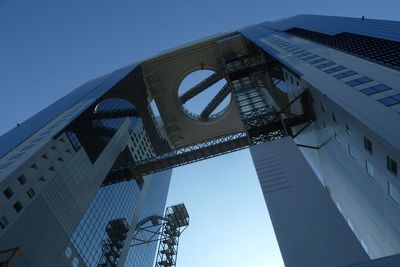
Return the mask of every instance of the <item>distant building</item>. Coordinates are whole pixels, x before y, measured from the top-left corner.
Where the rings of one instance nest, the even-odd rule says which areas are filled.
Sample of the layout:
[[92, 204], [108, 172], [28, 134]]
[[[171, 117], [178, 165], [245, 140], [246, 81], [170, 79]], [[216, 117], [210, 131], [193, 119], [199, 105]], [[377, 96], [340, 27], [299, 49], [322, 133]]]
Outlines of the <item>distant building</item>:
[[[151, 266], [157, 245], [138, 247], [129, 250], [131, 231], [138, 222], [146, 217], [163, 213], [172, 168], [249, 147], [251, 151], [285, 264], [291, 266], [364, 266], [374, 263], [384, 266], [400, 262], [397, 255], [376, 261], [370, 260], [400, 253], [400, 187], [398, 168], [400, 157], [400, 35], [400, 22], [312, 15], [299, 15], [293, 17], [246, 27], [231, 33], [216, 35], [163, 53], [90, 81], [0, 137], [0, 250], [7, 250], [2, 257], [23, 266], [29, 263], [40, 266], [122, 266], [126, 257], [127, 266]], [[225, 80], [225, 84], [199, 114], [194, 114], [185, 104], [216, 83]], [[212, 75], [185, 92], [178, 93], [179, 85], [188, 74], [203, 69], [214, 71]], [[225, 98], [229, 101], [226, 107], [216, 111]]]

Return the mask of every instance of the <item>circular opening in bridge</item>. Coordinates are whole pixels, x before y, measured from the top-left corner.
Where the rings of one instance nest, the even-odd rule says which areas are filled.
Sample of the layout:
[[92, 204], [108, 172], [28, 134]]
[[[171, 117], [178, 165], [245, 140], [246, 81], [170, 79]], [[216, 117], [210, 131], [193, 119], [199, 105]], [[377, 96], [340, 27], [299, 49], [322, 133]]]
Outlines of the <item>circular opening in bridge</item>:
[[187, 115], [193, 118], [201, 120], [211, 120], [222, 116], [227, 109], [229, 105], [231, 97], [230, 90], [226, 88], [227, 82], [222, 75], [210, 70], [199, 70], [191, 73], [184, 78], [179, 87], [178, 96], [182, 104], [183, 109]]

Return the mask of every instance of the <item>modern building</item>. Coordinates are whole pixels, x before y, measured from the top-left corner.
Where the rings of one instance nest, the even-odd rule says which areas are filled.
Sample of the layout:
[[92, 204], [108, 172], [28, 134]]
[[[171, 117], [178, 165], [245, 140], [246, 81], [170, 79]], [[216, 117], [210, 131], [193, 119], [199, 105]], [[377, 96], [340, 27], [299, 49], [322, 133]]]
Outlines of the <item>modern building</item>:
[[[98, 85], [120, 74], [117, 72], [105, 77], [89, 82], [33, 117], [3, 136], [2, 149], [9, 145], [16, 146], [10, 151], [3, 151], [3, 156], [9, 160], [2, 166], [2, 183], [1, 250], [14, 252], [17, 247], [24, 254], [13, 259], [16, 266], [114, 266], [122, 249], [123, 241], [116, 247], [112, 234], [142, 220], [149, 216], [163, 216], [171, 175], [171, 169], [136, 179], [130, 179], [129, 171], [122, 172], [127, 181], [113, 184], [113, 170], [120, 170], [123, 164], [155, 156], [156, 150], [150, 140], [149, 133], [159, 136], [156, 129], [145, 130], [146, 120], [152, 120], [151, 113], [138, 117], [138, 109], [128, 100], [110, 96], [90, 107], [90, 111], [82, 104], [95, 101], [100, 95], [93, 94], [93, 89], [99, 89]], [[157, 242], [130, 248], [126, 259], [126, 266], [152, 266], [157, 249]], [[119, 77], [104, 87], [108, 94], [118, 94], [109, 89], [119, 82]], [[84, 117], [86, 112], [98, 114], [96, 118]], [[21, 143], [18, 135], [24, 131], [22, 138], [27, 138]], [[74, 130], [72, 120], [80, 125]], [[2, 259], [6, 261], [10, 253], [6, 253]], [[164, 142], [161, 136], [159, 142]]]
[[[40, 266], [97, 266], [105, 262], [104, 248], [109, 245], [115, 224], [125, 230], [113, 264], [142, 267], [154, 260], [155, 247], [129, 250], [132, 232], [144, 217], [163, 213], [171, 168], [249, 147], [251, 152], [285, 264], [289, 266], [392, 266], [400, 261], [398, 256], [385, 257], [400, 253], [400, 186], [397, 164], [400, 160], [400, 35], [400, 22], [310, 15], [299, 15], [293, 17], [246, 27], [234, 32], [216, 35], [160, 54], [89, 82], [0, 137], [0, 225], [0, 250], [17, 248], [19, 264], [29, 263]], [[218, 82], [222, 82], [220, 90], [198, 115], [187, 104]], [[208, 70], [214, 73], [185, 92], [178, 89], [185, 77], [198, 70]]]

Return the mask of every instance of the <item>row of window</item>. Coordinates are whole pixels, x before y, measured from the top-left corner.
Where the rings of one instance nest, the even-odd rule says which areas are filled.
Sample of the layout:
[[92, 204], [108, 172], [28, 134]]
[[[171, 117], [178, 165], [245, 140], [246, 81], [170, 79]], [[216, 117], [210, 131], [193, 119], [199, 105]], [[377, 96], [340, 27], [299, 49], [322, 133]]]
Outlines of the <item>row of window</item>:
[[[33, 140], [29, 142], [29, 144], [21, 148], [18, 153], [14, 155], [8, 159], [8, 162], [1, 164], [0, 165], [0, 170], [3, 169], [4, 169], [11, 165], [15, 162], [15, 159], [17, 159], [24, 155], [27, 151], [31, 149], [39, 143], [45, 136], [46, 135], [52, 131], [50, 130], [51, 131], [46, 131], [44, 132], [40, 135], [41, 137], [34, 139]], [[55, 125], [54, 125], [47, 129], [51, 129], [59, 126], [59, 123], [62, 121], [57, 121]], [[60, 141], [65, 142], [65, 141], [62, 137]]]
[[[19, 189], [14, 189], [10, 186], [6, 187], [2, 192], [6, 199], [11, 199], [15, 195], [15, 191], [19, 191]], [[20, 213], [24, 207], [21, 202], [18, 200], [11, 204], [16, 213]], [[21, 174], [17, 179], [19, 185], [23, 188], [27, 184], [28, 180], [24, 174]], [[5, 228], [9, 224], [9, 220], [4, 216], [0, 216], [0, 228]], [[25, 192], [30, 199], [34, 198], [36, 194], [35, 190], [31, 187], [25, 189]], [[43, 159], [48, 160], [49, 158], [45, 152], [40, 157]], [[46, 182], [46, 179], [42, 176], [38, 177], [38, 181], [42, 182]], [[38, 166], [34, 163], [29, 166], [33, 169], [38, 169]], [[54, 144], [50, 148], [51, 150], [58, 151], [58, 149]], [[64, 159], [60, 156], [56, 159], [60, 162], [64, 162]], [[55, 171], [54, 166], [50, 166], [47, 170]], [[65, 144], [65, 139], [61, 138], [60, 137], [59, 141]], [[67, 148], [65, 151], [66, 153], [70, 154], [71, 150]]]
[[[328, 61], [324, 58], [317, 55], [313, 55], [305, 50], [297, 47], [282, 40], [277, 38], [271, 37], [270, 41], [279, 47], [309, 63], [319, 69], [323, 69], [337, 64], [332, 61]], [[379, 84], [360, 90], [364, 94], [371, 95], [392, 89], [393, 88], [383, 84]], [[397, 94], [379, 99], [378, 100], [379, 102], [387, 106], [395, 105], [400, 103], [400, 94]], [[352, 80], [348, 81], [347, 80], [346, 84], [352, 87], [374, 81], [370, 78], [366, 76]], [[357, 72], [350, 70], [333, 75], [338, 79], [342, 79], [358, 74]], [[347, 68], [339, 65], [325, 70], [323, 71], [328, 74], [336, 73]], [[315, 65], [322, 62], [325, 62], [318, 65]]]
[[[397, 162], [390, 157], [391, 156], [386, 155], [386, 167], [388, 171], [397, 176], [398, 170], [397, 166]], [[372, 143], [368, 138], [364, 137], [364, 149], [370, 153], [372, 156], [373, 152]]]
[[135, 161], [138, 161], [153, 157], [153, 151], [152, 146], [147, 135], [145, 133], [143, 128], [137, 132], [132, 132], [131, 141], [132, 141], [134, 146], [130, 147], [132, 153]]
[[[387, 192], [389, 196], [396, 204], [400, 205], [400, 191], [391, 183], [387, 181], [388, 185]], [[388, 155], [386, 155], [386, 169], [393, 175], [397, 176], [398, 170], [397, 162], [392, 158]], [[364, 136], [363, 141], [363, 147], [369, 154], [373, 155], [373, 144], [371, 140]], [[373, 165], [367, 160], [365, 160], [365, 170], [371, 177], [375, 177], [375, 169]], [[348, 124], [346, 122], [346, 133], [350, 136], [352, 136], [351, 130]], [[332, 120], [337, 124], [336, 116], [332, 111]], [[354, 158], [354, 157], [348, 144], [348, 151], [350, 156]], [[336, 141], [340, 143], [337, 136], [336, 132], [334, 132], [334, 136]], [[322, 124], [325, 129], [326, 127], [325, 120], [322, 120]], [[321, 111], [326, 112], [323, 106], [321, 102]]]
[[[397, 162], [393, 159], [390, 156], [386, 155], [386, 163], [387, 170], [391, 172], [392, 174], [397, 176], [398, 170], [397, 166]], [[372, 143], [367, 137], [364, 137], [363, 141], [364, 147], [364, 149], [370, 153], [372, 156], [373, 152]], [[347, 123], [346, 124], [346, 131], [348, 135], [352, 136], [351, 131]], [[337, 122], [336, 117], [334, 113], [332, 111], [332, 122], [333, 120], [336, 124]], [[322, 103], [320, 103], [322, 113], [323, 112], [325, 112], [325, 110]], [[322, 121], [323, 127], [326, 128], [326, 126], [325, 121]], [[337, 139], [337, 135], [335, 133], [335, 139]]]

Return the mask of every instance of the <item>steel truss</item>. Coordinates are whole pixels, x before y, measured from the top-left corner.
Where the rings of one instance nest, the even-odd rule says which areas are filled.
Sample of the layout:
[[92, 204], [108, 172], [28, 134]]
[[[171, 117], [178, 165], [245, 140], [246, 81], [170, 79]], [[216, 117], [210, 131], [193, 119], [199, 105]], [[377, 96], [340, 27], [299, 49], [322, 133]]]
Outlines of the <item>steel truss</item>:
[[205, 90], [225, 77], [225, 73], [223, 72], [216, 72], [208, 77], [204, 80], [190, 89], [181, 96], [180, 95], [180, 100], [182, 104], [186, 103], [189, 100], [195, 96], [199, 94]]
[[176, 266], [176, 259], [178, 250], [179, 238], [182, 233], [189, 226], [189, 216], [184, 204], [180, 204], [172, 206], [166, 208], [165, 216], [149, 216], [137, 224], [133, 237], [131, 247], [138, 246], [154, 242], [159, 242], [159, 243], [155, 267], [165, 267]]
[[[275, 80], [281, 77], [281, 72], [280, 67], [277, 62], [265, 57], [258, 55], [254, 57], [247, 56], [232, 58], [225, 61], [226, 70], [225, 73], [225, 79], [229, 82], [225, 90], [233, 93], [238, 107], [243, 125], [243, 128], [232, 134], [227, 134], [187, 146], [178, 148], [168, 153], [163, 154], [137, 162], [128, 163], [126, 167], [112, 169], [108, 175], [113, 179], [107, 179], [107, 184], [111, 184], [126, 180], [135, 179], [139, 179], [145, 175], [180, 166], [232, 152], [254, 145], [288, 136], [296, 137], [302, 131], [315, 119], [309, 100], [308, 90], [305, 90], [283, 108], [280, 110], [275, 110], [269, 103], [262, 91], [268, 88], [264, 78], [268, 76]], [[303, 114], [295, 114], [290, 111], [290, 107], [299, 100], [303, 109]], [[253, 105], [244, 102], [241, 98], [252, 91], [256, 92], [259, 97], [248, 99]], [[297, 133], [293, 133], [292, 126], [305, 125]], [[220, 73], [213, 78], [209, 82], [220, 78]], [[271, 69], [273, 72], [270, 76]], [[274, 86], [273, 82], [270, 86]]]
[[108, 236], [108, 239], [102, 240], [101, 244], [102, 246], [102, 253], [101, 257], [97, 266], [100, 267], [116, 267], [125, 240], [127, 236], [127, 233], [129, 229], [129, 226], [125, 218], [121, 218], [119, 219], [113, 220], [108, 223], [106, 227], [106, 232]]

